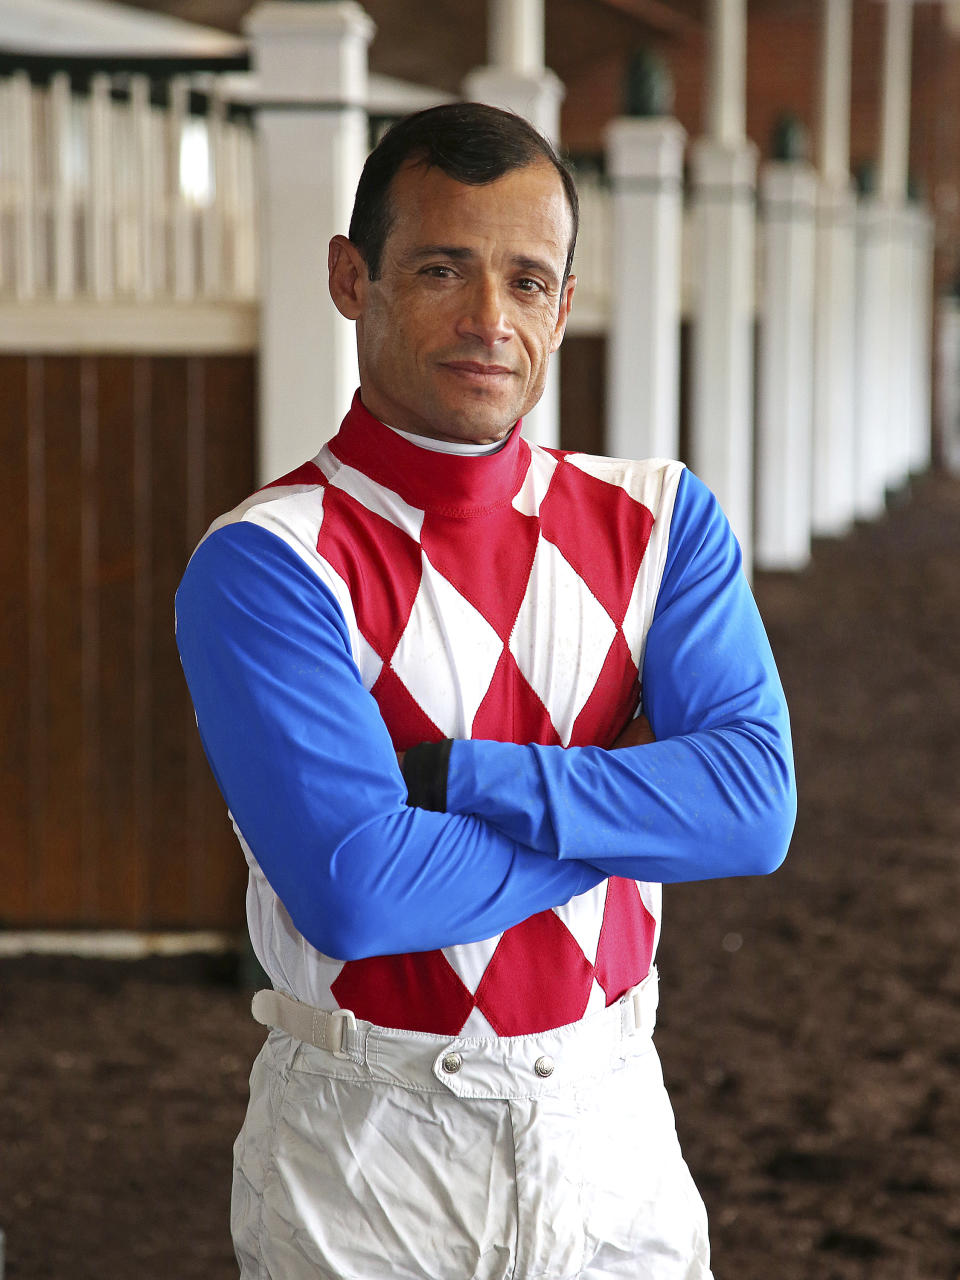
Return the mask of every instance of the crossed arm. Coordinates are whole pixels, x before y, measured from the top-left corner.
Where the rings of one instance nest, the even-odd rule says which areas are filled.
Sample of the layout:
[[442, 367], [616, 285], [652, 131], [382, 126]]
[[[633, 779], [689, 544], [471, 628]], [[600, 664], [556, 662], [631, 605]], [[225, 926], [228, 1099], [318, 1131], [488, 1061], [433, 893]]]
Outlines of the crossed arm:
[[278, 537], [253, 523], [232, 524], [210, 536], [195, 553], [177, 595], [178, 642], [207, 757], [236, 823], [297, 928], [320, 951], [341, 958], [429, 949], [491, 937], [530, 915], [581, 894], [612, 874], [659, 882], [766, 872], [785, 855], [795, 810], [788, 724], [779, 679], [729, 531], [707, 490], [685, 475], [678, 498], [678, 518], [644, 662], [644, 707], [659, 741], [612, 751], [458, 740], [449, 750], [445, 813], [408, 807], [405, 783], [376, 704], [360, 683], [341, 610], [317, 575]]

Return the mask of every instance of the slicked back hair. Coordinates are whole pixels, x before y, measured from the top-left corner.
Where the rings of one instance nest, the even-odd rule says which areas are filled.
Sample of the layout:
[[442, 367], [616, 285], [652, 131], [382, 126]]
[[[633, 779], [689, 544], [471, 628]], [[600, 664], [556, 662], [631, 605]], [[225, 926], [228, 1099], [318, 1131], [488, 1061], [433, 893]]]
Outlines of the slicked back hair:
[[394, 222], [389, 188], [396, 173], [409, 162], [437, 168], [460, 183], [480, 186], [494, 181], [511, 171], [546, 161], [555, 167], [562, 183], [573, 222], [563, 279], [564, 286], [571, 269], [579, 222], [579, 200], [573, 176], [550, 142], [521, 116], [479, 103], [457, 102], [424, 110], [401, 119], [390, 128], [367, 158], [358, 184], [348, 237], [362, 254], [372, 281], [380, 277], [383, 249]]

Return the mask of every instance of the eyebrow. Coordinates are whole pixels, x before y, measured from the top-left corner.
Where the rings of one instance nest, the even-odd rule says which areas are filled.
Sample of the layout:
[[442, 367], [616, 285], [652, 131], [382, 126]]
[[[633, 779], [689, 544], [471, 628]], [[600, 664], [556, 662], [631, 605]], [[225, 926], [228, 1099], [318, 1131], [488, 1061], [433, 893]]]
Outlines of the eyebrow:
[[[467, 261], [476, 258], [475, 251], [466, 247], [453, 245], [433, 244], [419, 246], [410, 251], [407, 257], [412, 262], [418, 262], [434, 257], [444, 257], [457, 261]], [[514, 255], [510, 260], [513, 267], [525, 271], [536, 272], [546, 277], [548, 281], [554, 285], [558, 283], [558, 276], [554, 268], [545, 260], [524, 255]]]

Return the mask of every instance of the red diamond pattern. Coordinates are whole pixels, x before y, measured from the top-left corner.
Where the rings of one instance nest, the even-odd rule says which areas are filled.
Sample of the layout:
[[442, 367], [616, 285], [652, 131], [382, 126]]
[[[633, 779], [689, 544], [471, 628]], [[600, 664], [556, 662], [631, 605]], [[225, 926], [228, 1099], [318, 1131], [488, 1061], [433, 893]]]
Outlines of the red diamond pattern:
[[651, 967], [655, 937], [655, 921], [643, 903], [635, 882], [613, 876], [608, 882], [604, 915], [594, 969], [597, 980], [604, 991], [609, 1005], [646, 977]]
[[[458, 1033], [473, 1007], [474, 998], [440, 951], [395, 956], [371, 957], [346, 964], [331, 988], [340, 1007], [351, 1009], [356, 1016], [381, 1026], [400, 1026], [408, 1030], [450, 1035]], [[403, 1022], [395, 1020], [401, 1010]]]
[[420, 743], [441, 741], [445, 735], [430, 719], [411, 695], [389, 664], [384, 664], [379, 676], [370, 691], [377, 703], [382, 717], [389, 730], [395, 751], [404, 751]]
[[541, 533], [557, 547], [618, 625], [623, 622], [653, 525], [652, 512], [619, 487], [587, 474], [563, 458], [556, 469], [548, 491], [540, 506]]
[[317, 542], [317, 550], [347, 583], [354, 606], [358, 626], [365, 639], [385, 662], [390, 659], [407, 624], [420, 583], [422, 562], [420, 547], [408, 534], [340, 489], [328, 485], [324, 498], [324, 516]]
[[314, 462], [307, 462], [284, 476], [267, 484], [264, 489], [312, 484], [324, 486], [328, 483], [319, 467]]
[[575, 721], [569, 745], [598, 745], [609, 748], [637, 709], [640, 695], [639, 676], [622, 631], [618, 629], [591, 695]]
[[560, 739], [545, 707], [522, 673], [510, 651], [504, 649], [487, 693], [474, 718], [471, 735], [475, 739], [509, 742], [525, 741], [546, 745], [560, 745]]
[[523, 599], [539, 536], [539, 527], [536, 518], [523, 515], [508, 504], [484, 517], [482, 546], [478, 546], [474, 522], [426, 513], [421, 533], [421, 544], [430, 562], [486, 619], [504, 641], [508, 641]]
[[573, 936], [552, 910], [537, 914], [504, 933], [476, 991], [475, 1003], [499, 1035], [509, 1036], [539, 1032], [579, 1020], [585, 1011], [593, 983], [593, 970]]

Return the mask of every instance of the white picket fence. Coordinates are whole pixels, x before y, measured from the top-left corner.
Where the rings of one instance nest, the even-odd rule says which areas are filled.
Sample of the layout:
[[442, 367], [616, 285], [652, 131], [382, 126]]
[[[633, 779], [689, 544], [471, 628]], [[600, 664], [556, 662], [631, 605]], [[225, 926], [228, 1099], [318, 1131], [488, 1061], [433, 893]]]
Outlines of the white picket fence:
[[[257, 296], [256, 186], [253, 133], [248, 121], [231, 119], [215, 75], [175, 76], [168, 83], [164, 107], [150, 103], [151, 80], [144, 74], [93, 74], [87, 94], [74, 92], [67, 72], [55, 72], [47, 85], [34, 85], [25, 71], [0, 78], [0, 300], [177, 301], [249, 301]], [[201, 114], [194, 109], [198, 96], [204, 104]]]

